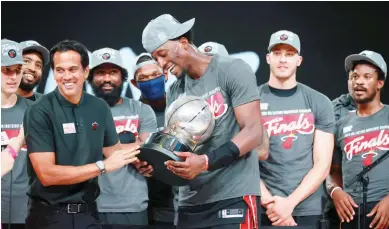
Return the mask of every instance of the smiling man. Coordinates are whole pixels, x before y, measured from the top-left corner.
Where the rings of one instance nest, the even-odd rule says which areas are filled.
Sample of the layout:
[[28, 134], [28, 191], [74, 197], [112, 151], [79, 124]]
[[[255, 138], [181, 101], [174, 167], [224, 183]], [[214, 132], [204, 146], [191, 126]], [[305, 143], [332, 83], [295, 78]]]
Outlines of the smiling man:
[[193, 43], [192, 29], [195, 19], [182, 23], [178, 22], [174, 17], [168, 14], [164, 14], [149, 22], [142, 34], [143, 47], [153, 56], [166, 75], [168, 71], [177, 76], [177, 80], [170, 88], [167, 98], [168, 106], [182, 94], [203, 97], [209, 104], [216, 120], [215, 128], [209, 140], [198, 146], [195, 153], [187, 152], [175, 153], [182, 158], [184, 162], [166, 161], [167, 168], [180, 177], [190, 180], [188, 185], [179, 187], [178, 228], [215, 228], [231, 229], [247, 227], [258, 228], [258, 204], [260, 192], [257, 182], [259, 174], [257, 154], [252, 150], [261, 144], [262, 136], [262, 130], [259, 97], [256, 85], [256, 77], [249, 65], [242, 60], [218, 55], [210, 56], [205, 55], [197, 50]]
[[46, 48], [35, 41], [30, 40], [26, 41], [20, 43], [21, 47], [23, 50], [23, 62], [24, 62], [22, 70], [22, 79], [18, 90], [18, 94], [30, 100], [35, 101], [40, 98], [42, 94], [33, 91], [34, 89], [39, 83], [41, 79], [44, 66], [48, 63], [49, 59], [49, 52]]
[[89, 59], [87, 49], [81, 43], [71, 40], [64, 40], [55, 45], [50, 52], [50, 63], [57, 84], [57, 88], [30, 106], [25, 115], [23, 122], [28, 150], [28, 166], [30, 185], [28, 192], [30, 198], [26, 228], [43, 229], [100, 228], [97, 212], [96, 200], [100, 194], [100, 190], [97, 177], [107, 172], [112, 172], [136, 161], [135, 155], [139, 153], [138, 147], [133, 146], [122, 150], [111, 113], [106, 102], [87, 93], [82, 89], [89, 72]]
[[[128, 75], [127, 71], [123, 66], [122, 58], [119, 51], [109, 48], [103, 48], [93, 52], [92, 57], [92, 67], [89, 75], [88, 80], [96, 96], [105, 100], [110, 107], [118, 134], [122, 145], [129, 148], [133, 145], [138, 145], [145, 141], [151, 132], [157, 132], [157, 123], [155, 115], [151, 107], [148, 105], [136, 100], [121, 96], [123, 84], [127, 79]], [[99, 217], [103, 224], [140, 225], [148, 225], [148, 216], [147, 212], [148, 202], [148, 187], [145, 177], [132, 166], [127, 166], [120, 168], [116, 173], [106, 174], [99, 177], [99, 181], [101, 194], [97, 201], [99, 213]]]

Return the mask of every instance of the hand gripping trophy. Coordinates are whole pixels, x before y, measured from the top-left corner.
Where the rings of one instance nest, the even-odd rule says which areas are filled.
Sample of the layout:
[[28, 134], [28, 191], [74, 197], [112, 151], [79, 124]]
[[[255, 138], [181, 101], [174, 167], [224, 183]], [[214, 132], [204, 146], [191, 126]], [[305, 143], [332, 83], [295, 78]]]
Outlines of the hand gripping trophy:
[[200, 97], [192, 96], [181, 96], [169, 106], [165, 114], [165, 129], [160, 132], [151, 133], [144, 143], [141, 147], [141, 152], [138, 157], [140, 160], [144, 161], [153, 166], [154, 170], [153, 176], [159, 180], [170, 185], [179, 186], [186, 185], [189, 181], [174, 174], [166, 168], [164, 162], [169, 160], [182, 161], [182, 159], [174, 154], [174, 152], [195, 152], [197, 146], [205, 142], [211, 135], [215, 126], [215, 120], [212, 112], [206, 101]]

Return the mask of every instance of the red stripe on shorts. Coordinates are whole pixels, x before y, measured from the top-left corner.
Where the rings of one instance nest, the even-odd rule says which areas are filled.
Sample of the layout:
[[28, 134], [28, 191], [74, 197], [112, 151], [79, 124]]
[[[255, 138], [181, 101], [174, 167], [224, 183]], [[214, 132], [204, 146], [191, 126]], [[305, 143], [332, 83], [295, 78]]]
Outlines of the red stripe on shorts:
[[248, 206], [247, 212], [244, 223], [242, 224], [240, 224], [240, 229], [258, 229], [258, 218], [257, 209], [256, 196], [250, 195], [246, 196], [243, 197], [243, 198], [245, 202]]

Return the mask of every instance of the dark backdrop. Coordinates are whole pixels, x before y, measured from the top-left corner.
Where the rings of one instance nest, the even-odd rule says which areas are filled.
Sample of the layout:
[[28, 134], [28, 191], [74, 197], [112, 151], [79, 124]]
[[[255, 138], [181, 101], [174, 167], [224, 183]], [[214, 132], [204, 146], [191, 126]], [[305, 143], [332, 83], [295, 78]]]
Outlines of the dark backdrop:
[[[85, 44], [89, 50], [94, 50], [104, 47], [111, 47], [117, 49], [130, 46], [137, 54], [144, 52], [141, 43], [141, 36], [143, 29], [150, 20], [164, 13], [169, 13], [182, 22], [195, 16], [196, 20], [194, 29], [195, 35], [195, 44], [199, 45], [207, 41], [216, 41], [225, 45], [230, 53], [234, 53], [242, 51], [255, 51], [260, 57], [261, 65], [256, 74], [259, 85], [266, 82], [269, 76], [269, 69], [265, 61], [266, 50], [270, 36], [273, 32], [283, 29], [290, 30], [298, 34], [302, 44], [303, 65], [299, 68], [297, 76], [298, 80], [325, 94], [332, 99], [343, 93], [347, 92], [344, 64], [344, 60], [347, 55], [367, 49], [379, 52], [389, 63], [389, 54], [387, 30], [389, 25], [387, 17], [388, 2], [227, 2], [2, 2], [1, 13], [1, 37], [18, 41], [27, 40], [35, 40], [50, 48], [57, 42], [66, 38], [75, 39]], [[383, 99], [385, 103], [389, 102], [389, 89], [385, 89]], [[43, 85], [38, 90], [43, 91]]]

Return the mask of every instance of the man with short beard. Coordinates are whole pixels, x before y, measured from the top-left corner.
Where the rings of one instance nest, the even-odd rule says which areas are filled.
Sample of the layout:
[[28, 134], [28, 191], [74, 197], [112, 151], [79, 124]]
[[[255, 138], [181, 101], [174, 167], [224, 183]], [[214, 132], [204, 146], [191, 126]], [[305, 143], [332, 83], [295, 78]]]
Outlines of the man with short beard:
[[[368, 186], [367, 195], [366, 212], [363, 212], [362, 201], [362, 188], [360, 182], [350, 183], [364, 168], [370, 166], [381, 157], [382, 157], [389, 147], [389, 106], [381, 103], [381, 93], [387, 74], [387, 67], [386, 63], [381, 55], [372, 51], [366, 50], [360, 53], [348, 56], [345, 60], [345, 67], [347, 72], [349, 72], [350, 93], [352, 97], [357, 105], [357, 111], [352, 113], [338, 121], [336, 125], [334, 153], [330, 176], [327, 179], [327, 190], [334, 203], [336, 210], [341, 222], [340, 227], [343, 229], [365, 228], [363, 224], [363, 217], [366, 216], [367, 223], [366, 228], [385, 229], [389, 228], [389, 178], [387, 170], [389, 166], [389, 159], [384, 160], [375, 167], [370, 170], [368, 174]], [[359, 215], [361, 220], [359, 225]]]
[[21, 48], [23, 49], [23, 60], [24, 62], [22, 70], [22, 79], [17, 93], [27, 99], [35, 101], [40, 98], [42, 94], [33, 91], [34, 89], [39, 83], [41, 79], [44, 66], [48, 63], [49, 59], [49, 52], [46, 48], [35, 41], [30, 40], [26, 41], [20, 43]]
[[[127, 71], [123, 66], [120, 54], [117, 50], [106, 48], [94, 51], [92, 55], [92, 68], [89, 75], [88, 80], [96, 96], [102, 98], [107, 102], [111, 109], [117, 131], [122, 145], [130, 146], [134, 144], [139, 144], [145, 140], [151, 132], [157, 132], [156, 116], [151, 107], [138, 101], [121, 96], [124, 81], [126, 80], [128, 75]], [[147, 212], [148, 202], [148, 189], [145, 177], [132, 166], [126, 166], [111, 174], [105, 174], [99, 177], [99, 182], [101, 190], [101, 194], [97, 201], [100, 219], [103, 224], [147, 225], [148, 225], [148, 216]]]

